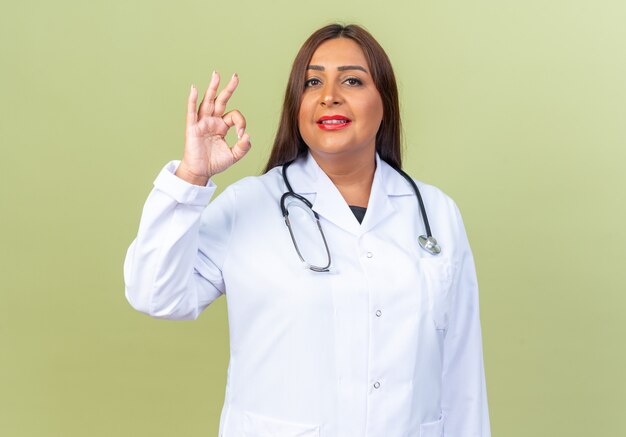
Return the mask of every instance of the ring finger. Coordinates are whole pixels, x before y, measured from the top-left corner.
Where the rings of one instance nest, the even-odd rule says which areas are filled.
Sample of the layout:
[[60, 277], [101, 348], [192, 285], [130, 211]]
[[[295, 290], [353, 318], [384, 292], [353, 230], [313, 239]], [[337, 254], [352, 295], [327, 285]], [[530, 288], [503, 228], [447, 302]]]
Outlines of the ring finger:
[[205, 116], [209, 116], [213, 115], [217, 90], [220, 80], [219, 72], [213, 71], [210, 82], [199, 108], [198, 113], [198, 117], [199, 119]]

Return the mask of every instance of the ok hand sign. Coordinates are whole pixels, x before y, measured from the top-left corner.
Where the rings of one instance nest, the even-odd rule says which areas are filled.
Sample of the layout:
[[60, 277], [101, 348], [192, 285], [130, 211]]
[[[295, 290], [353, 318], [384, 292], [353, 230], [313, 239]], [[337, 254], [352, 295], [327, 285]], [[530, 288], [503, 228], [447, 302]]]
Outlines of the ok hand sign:
[[[198, 110], [196, 108], [198, 90], [192, 85], [188, 100], [186, 124], [184, 156], [175, 174], [192, 184], [205, 185], [210, 177], [225, 170], [244, 156], [251, 149], [250, 136], [245, 132], [246, 124], [245, 118], [237, 109], [224, 113], [228, 101], [234, 92], [238, 84], [238, 76], [234, 74], [224, 89], [216, 96], [220, 78], [218, 72], [213, 72], [210, 83]], [[229, 129], [234, 126], [237, 130], [238, 140], [232, 148], [228, 146], [224, 139]]]

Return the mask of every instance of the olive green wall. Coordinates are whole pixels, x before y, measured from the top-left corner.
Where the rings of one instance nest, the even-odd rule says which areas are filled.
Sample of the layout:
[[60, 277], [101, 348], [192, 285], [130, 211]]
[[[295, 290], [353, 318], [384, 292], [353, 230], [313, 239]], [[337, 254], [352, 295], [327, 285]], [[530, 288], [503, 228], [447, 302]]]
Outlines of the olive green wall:
[[622, 1], [360, 1], [270, 2], [146, 1], [36, 1], [6, 2], [0, 12], [0, 207], [0, 436], [216, 436], [229, 356], [225, 298], [218, 299], [196, 322], [161, 322], [134, 311], [123, 298], [122, 261], [137, 228], [142, 205], [163, 163], [181, 157], [186, 97], [191, 82], [204, 89], [214, 68], [226, 75], [238, 72], [242, 82], [231, 104], [246, 114], [254, 148], [246, 159], [216, 179], [220, 187], [261, 170], [273, 138], [290, 64], [299, 46], [313, 30], [332, 21], [357, 22], [368, 28], [387, 50], [399, 79], [406, 148], [406, 168], [417, 178], [439, 186], [459, 203], [475, 255], [479, 276], [485, 360], [493, 435], [511, 437], [626, 435], [625, 258], [626, 234], [626, 4]]

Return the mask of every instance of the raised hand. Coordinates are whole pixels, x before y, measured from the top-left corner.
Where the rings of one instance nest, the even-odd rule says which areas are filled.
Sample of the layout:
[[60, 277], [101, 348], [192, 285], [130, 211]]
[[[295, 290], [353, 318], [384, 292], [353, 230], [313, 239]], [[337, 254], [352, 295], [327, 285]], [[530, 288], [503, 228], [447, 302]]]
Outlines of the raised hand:
[[[234, 74], [224, 89], [216, 96], [220, 78], [218, 72], [213, 72], [209, 86], [198, 109], [196, 109], [198, 90], [192, 85], [188, 100], [186, 123], [184, 155], [180, 165], [175, 174], [191, 183], [198, 185], [205, 185], [210, 177], [225, 170], [244, 156], [251, 147], [249, 135], [245, 132], [246, 124], [245, 118], [237, 109], [224, 113], [228, 101], [234, 92], [238, 84], [238, 76]], [[224, 138], [232, 126], [236, 127], [238, 139], [233, 148], [229, 147]]]

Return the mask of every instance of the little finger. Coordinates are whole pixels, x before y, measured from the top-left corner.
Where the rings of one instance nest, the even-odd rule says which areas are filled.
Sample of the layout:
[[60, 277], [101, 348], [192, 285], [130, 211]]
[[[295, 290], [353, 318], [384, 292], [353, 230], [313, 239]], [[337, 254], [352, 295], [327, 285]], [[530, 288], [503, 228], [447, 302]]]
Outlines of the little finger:
[[197, 113], [196, 106], [198, 91], [197, 93], [197, 88], [193, 85], [192, 84], [189, 96], [188, 95], [186, 122], [188, 128], [189, 127], [197, 122]]

